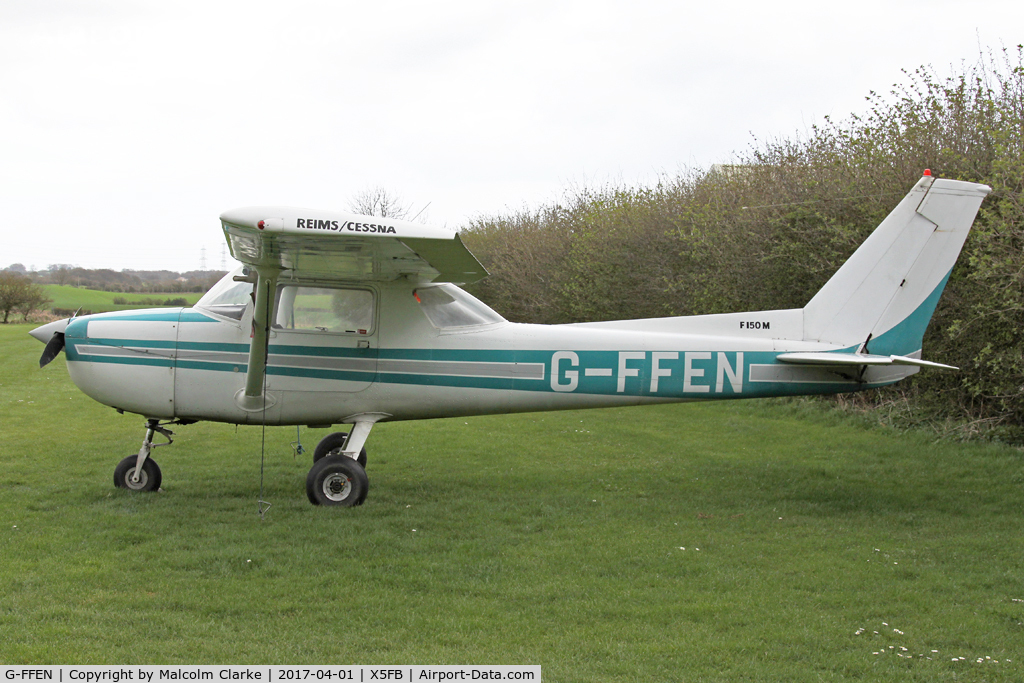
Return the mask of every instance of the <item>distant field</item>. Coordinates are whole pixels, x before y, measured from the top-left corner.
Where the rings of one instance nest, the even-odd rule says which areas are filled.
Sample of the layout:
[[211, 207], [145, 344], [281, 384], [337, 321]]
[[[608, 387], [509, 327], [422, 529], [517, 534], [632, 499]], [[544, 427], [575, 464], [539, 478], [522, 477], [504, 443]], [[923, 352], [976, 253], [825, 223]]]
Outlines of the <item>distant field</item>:
[[[94, 290], [65, 285], [42, 285], [47, 294], [53, 301], [51, 308], [74, 310], [82, 308], [93, 313], [151, 307], [163, 306], [166, 300], [184, 298], [190, 306], [201, 298], [202, 293], [147, 293], [129, 294]], [[140, 303], [114, 304], [114, 297], [126, 299], [130, 302], [144, 302]]]
[[307, 503], [303, 485], [314, 445], [328, 430], [300, 429], [305, 455], [293, 455], [296, 428], [267, 428], [264, 498], [273, 504], [263, 522], [259, 517], [261, 428], [202, 423], [176, 429], [175, 444], [154, 453], [163, 470], [163, 492], [146, 495], [113, 488], [115, 463], [140, 447], [144, 420], [99, 405], [71, 384], [62, 356], [41, 371], [36, 363], [43, 346], [28, 336], [29, 325], [0, 326], [0, 663], [541, 664], [545, 681], [1022, 681], [1024, 668], [1024, 458], [1019, 450], [988, 444], [937, 443], [919, 434], [894, 435], [801, 403], [726, 402], [378, 424], [369, 439], [368, 503], [356, 509], [319, 509]]

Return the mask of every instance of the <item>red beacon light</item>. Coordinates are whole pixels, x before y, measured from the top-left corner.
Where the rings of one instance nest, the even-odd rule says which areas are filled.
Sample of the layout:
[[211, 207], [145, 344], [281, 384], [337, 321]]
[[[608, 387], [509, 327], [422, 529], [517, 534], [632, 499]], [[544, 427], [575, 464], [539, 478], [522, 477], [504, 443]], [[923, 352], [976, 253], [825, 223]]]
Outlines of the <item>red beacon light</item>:
[[[258, 220], [257, 226], [259, 230], [263, 230], [265, 227], [265, 222], [264, 220], [260, 220], [259, 222]], [[926, 171], [926, 175], [929, 175], [928, 171], [927, 173]]]
[[932, 175], [931, 170], [929, 169], [925, 169], [923, 173], [923, 176], [927, 177], [931, 177]]

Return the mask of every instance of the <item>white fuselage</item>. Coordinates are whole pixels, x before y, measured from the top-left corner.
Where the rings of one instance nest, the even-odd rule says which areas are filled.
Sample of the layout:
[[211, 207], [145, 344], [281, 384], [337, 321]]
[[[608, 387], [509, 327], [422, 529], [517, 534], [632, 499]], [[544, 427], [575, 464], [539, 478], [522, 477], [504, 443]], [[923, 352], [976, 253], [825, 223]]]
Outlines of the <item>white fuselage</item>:
[[357, 285], [374, 296], [372, 327], [352, 332], [274, 328], [269, 331], [265, 402], [243, 401], [252, 324], [252, 305], [237, 319], [215, 313], [213, 308], [155, 309], [96, 315], [75, 319], [66, 330], [68, 365], [72, 379], [89, 396], [112, 407], [150, 417], [248, 423], [325, 425], [351, 421], [354, 416], [370, 413], [393, 420], [640, 404], [645, 403], [852, 391], [900, 380], [916, 368], [871, 368], [859, 376], [845, 369], [792, 366], [775, 360], [780, 353], [799, 351], [837, 351], [838, 345], [798, 340], [802, 333], [801, 310], [571, 325], [531, 325], [500, 321], [468, 326], [438, 327], [425, 314], [414, 283], [401, 279], [392, 282]]

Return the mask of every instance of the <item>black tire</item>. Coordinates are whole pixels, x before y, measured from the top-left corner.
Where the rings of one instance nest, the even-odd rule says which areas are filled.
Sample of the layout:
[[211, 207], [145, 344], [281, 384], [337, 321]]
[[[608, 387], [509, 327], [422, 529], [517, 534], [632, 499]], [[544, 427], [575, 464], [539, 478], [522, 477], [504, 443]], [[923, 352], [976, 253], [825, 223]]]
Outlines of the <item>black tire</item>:
[[114, 483], [116, 487], [137, 491], [157, 491], [162, 483], [162, 476], [160, 468], [152, 458], [147, 458], [143, 464], [142, 472], [138, 483], [132, 481], [138, 457], [137, 454], [126, 457], [116, 466], [114, 474]]
[[[314, 465], [328, 455], [336, 455], [341, 453], [350, 433], [342, 432], [337, 432], [328, 435], [319, 442], [314, 451], [313, 459]], [[365, 469], [367, 465], [367, 453], [364, 446], [357, 458], [357, 462]]]
[[307, 496], [312, 504], [319, 505], [352, 507], [360, 505], [364, 502], [369, 489], [368, 478], [363, 467], [349, 457], [340, 454], [326, 456], [315, 463], [308, 473], [306, 482]]

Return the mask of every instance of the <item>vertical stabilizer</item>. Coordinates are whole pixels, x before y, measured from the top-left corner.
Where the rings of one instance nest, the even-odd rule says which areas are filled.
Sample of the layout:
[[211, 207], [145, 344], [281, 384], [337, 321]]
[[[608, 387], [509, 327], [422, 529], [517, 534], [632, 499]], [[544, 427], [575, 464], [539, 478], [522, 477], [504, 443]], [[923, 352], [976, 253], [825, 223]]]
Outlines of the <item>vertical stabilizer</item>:
[[983, 199], [991, 189], [986, 185], [933, 178], [927, 173], [803, 309], [805, 339], [858, 347], [867, 342], [866, 353], [909, 356], [920, 351], [923, 335]]

